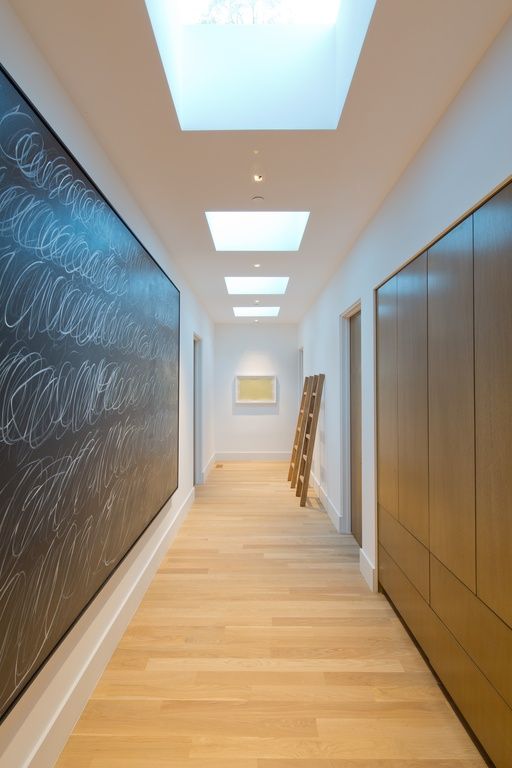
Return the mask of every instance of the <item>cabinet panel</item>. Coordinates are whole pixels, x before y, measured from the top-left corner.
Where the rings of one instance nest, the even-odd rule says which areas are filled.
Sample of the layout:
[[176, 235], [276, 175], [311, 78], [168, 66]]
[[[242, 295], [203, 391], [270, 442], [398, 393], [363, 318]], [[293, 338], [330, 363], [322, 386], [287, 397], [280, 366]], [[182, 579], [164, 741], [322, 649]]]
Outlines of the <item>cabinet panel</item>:
[[428, 512], [428, 405], [427, 382], [427, 258], [425, 252], [397, 274], [397, 318], [398, 407], [398, 505], [400, 522], [424, 544], [428, 545], [429, 535]]
[[381, 546], [379, 552], [379, 576], [382, 586], [417, 639], [446, 688], [493, 761], [497, 768], [510, 768], [510, 756], [512, 752], [512, 710], [494, 688], [394, 562]]
[[476, 434], [476, 517], [477, 539], [477, 593], [500, 617], [512, 626], [512, 347], [512, 186], [508, 185], [474, 214], [475, 300], [475, 398]]
[[425, 600], [429, 601], [429, 551], [391, 515], [379, 505], [379, 542], [400, 567]]
[[430, 550], [472, 590], [476, 590], [475, 557], [475, 466], [474, 441], [473, 237], [472, 218], [468, 218], [442, 239], [428, 251], [428, 322], [429, 410], [429, 496]]
[[393, 277], [379, 289], [377, 295], [377, 391], [378, 425], [377, 447], [378, 457], [378, 503], [396, 518], [398, 515], [398, 441], [397, 360], [397, 278]]
[[503, 622], [477, 597], [445, 568], [435, 557], [431, 557], [431, 606], [469, 655], [507, 702], [512, 707], [512, 630]]

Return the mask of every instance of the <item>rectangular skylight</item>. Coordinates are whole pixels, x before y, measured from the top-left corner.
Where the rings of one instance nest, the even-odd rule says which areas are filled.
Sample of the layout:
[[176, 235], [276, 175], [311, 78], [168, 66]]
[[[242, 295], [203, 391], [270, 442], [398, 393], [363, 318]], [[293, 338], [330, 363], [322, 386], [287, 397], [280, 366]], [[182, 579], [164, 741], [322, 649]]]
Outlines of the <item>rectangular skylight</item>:
[[248, 3], [243, 0], [218, 0], [213, 4], [208, 0], [180, 0], [179, 6], [182, 23], [187, 24], [230, 24], [245, 25], [278, 24], [309, 24], [334, 25], [336, 21], [339, 11], [340, 0], [316, 0], [312, 4], [311, 0], [261, 0], [257, 3]]
[[284, 294], [286, 290], [289, 279], [289, 277], [259, 277], [225, 277], [226, 286], [229, 294], [249, 295], [278, 294]]
[[146, 5], [180, 125], [183, 131], [336, 130], [350, 86], [377, 0], [217, 0], [145, 0]]
[[205, 212], [216, 250], [221, 251], [298, 251], [310, 213], [303, 212], [250, 211], [248, 212]]
[[277, 317], [281, 307], [252, 307], [233, 307], [233, 310], [235, 317]]

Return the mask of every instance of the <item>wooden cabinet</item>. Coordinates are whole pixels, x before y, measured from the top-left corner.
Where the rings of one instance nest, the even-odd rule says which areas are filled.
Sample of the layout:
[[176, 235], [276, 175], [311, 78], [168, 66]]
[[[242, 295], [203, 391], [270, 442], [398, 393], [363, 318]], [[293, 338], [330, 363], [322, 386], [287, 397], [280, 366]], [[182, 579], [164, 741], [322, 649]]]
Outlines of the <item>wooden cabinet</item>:
[[476, 590], [475, 553], [475, 461], [474, 438], [474, 364], [473, 341], [473, 222], [469, 217], [428, 251], [428, 327], [429, 405], [429, 485], [430, 549], [451, 571], [472, 590]]
[[439, 676], [497, 768], [510, 768], [512, 751], [512, 249], [512, 188], [510, 184], [379, 288], [377, 295], [377, 374], [379, 581], [421, 646]]
[[429, 534], [428, 509], [428, 408], [427, 385], [427, 257], [425, 252], [397, 274], [397, 365], [398, 399], [398, 516], [401, 523], [424, 544], [428, 544]]
[[480, 598], [512, 627], [512, 186], [508, 185], [474, 214], [475, 303], [476, 486], [477, 550], [477, 592]]
[[378, 340], [377, 367], [377, 404], [378, 418], [377, 433], [378, 455], [378, 503], [393, 516], [398, 517], [398, 411], [397, 388], [397, 280], [395, 276], [379, 289], [377, 295], [377, 336]]

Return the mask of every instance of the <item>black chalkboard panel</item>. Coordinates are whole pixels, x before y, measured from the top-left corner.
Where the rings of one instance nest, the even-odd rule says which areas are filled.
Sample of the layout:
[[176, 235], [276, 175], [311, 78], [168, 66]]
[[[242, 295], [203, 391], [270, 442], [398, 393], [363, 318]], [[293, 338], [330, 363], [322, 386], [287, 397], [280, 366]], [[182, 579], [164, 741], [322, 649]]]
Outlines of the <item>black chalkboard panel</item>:
[[0, 70], [0, 718], [5, 713], [178, 486], [179, 292], [7, 74]]

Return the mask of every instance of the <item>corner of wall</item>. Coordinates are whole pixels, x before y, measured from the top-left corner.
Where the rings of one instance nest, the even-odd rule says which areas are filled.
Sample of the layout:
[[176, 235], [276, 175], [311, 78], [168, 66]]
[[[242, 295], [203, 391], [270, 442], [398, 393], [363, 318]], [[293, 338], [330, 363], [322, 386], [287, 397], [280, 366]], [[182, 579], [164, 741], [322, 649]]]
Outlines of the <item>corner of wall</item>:
[[325, 490], [321, 485], [317, 477], [311, 471], [311, 477], [316, 491], [322, 504], [330, 519], [335, 529], [338, 533], [342, 533], [342, 520], [339, 512], [327, 494]]
[[360, 573], [371, 591], [375, 593], [378, 591], [377, 571], [375, 567], [368, 558], [363, 549], [359, 549], [359, 565]]

